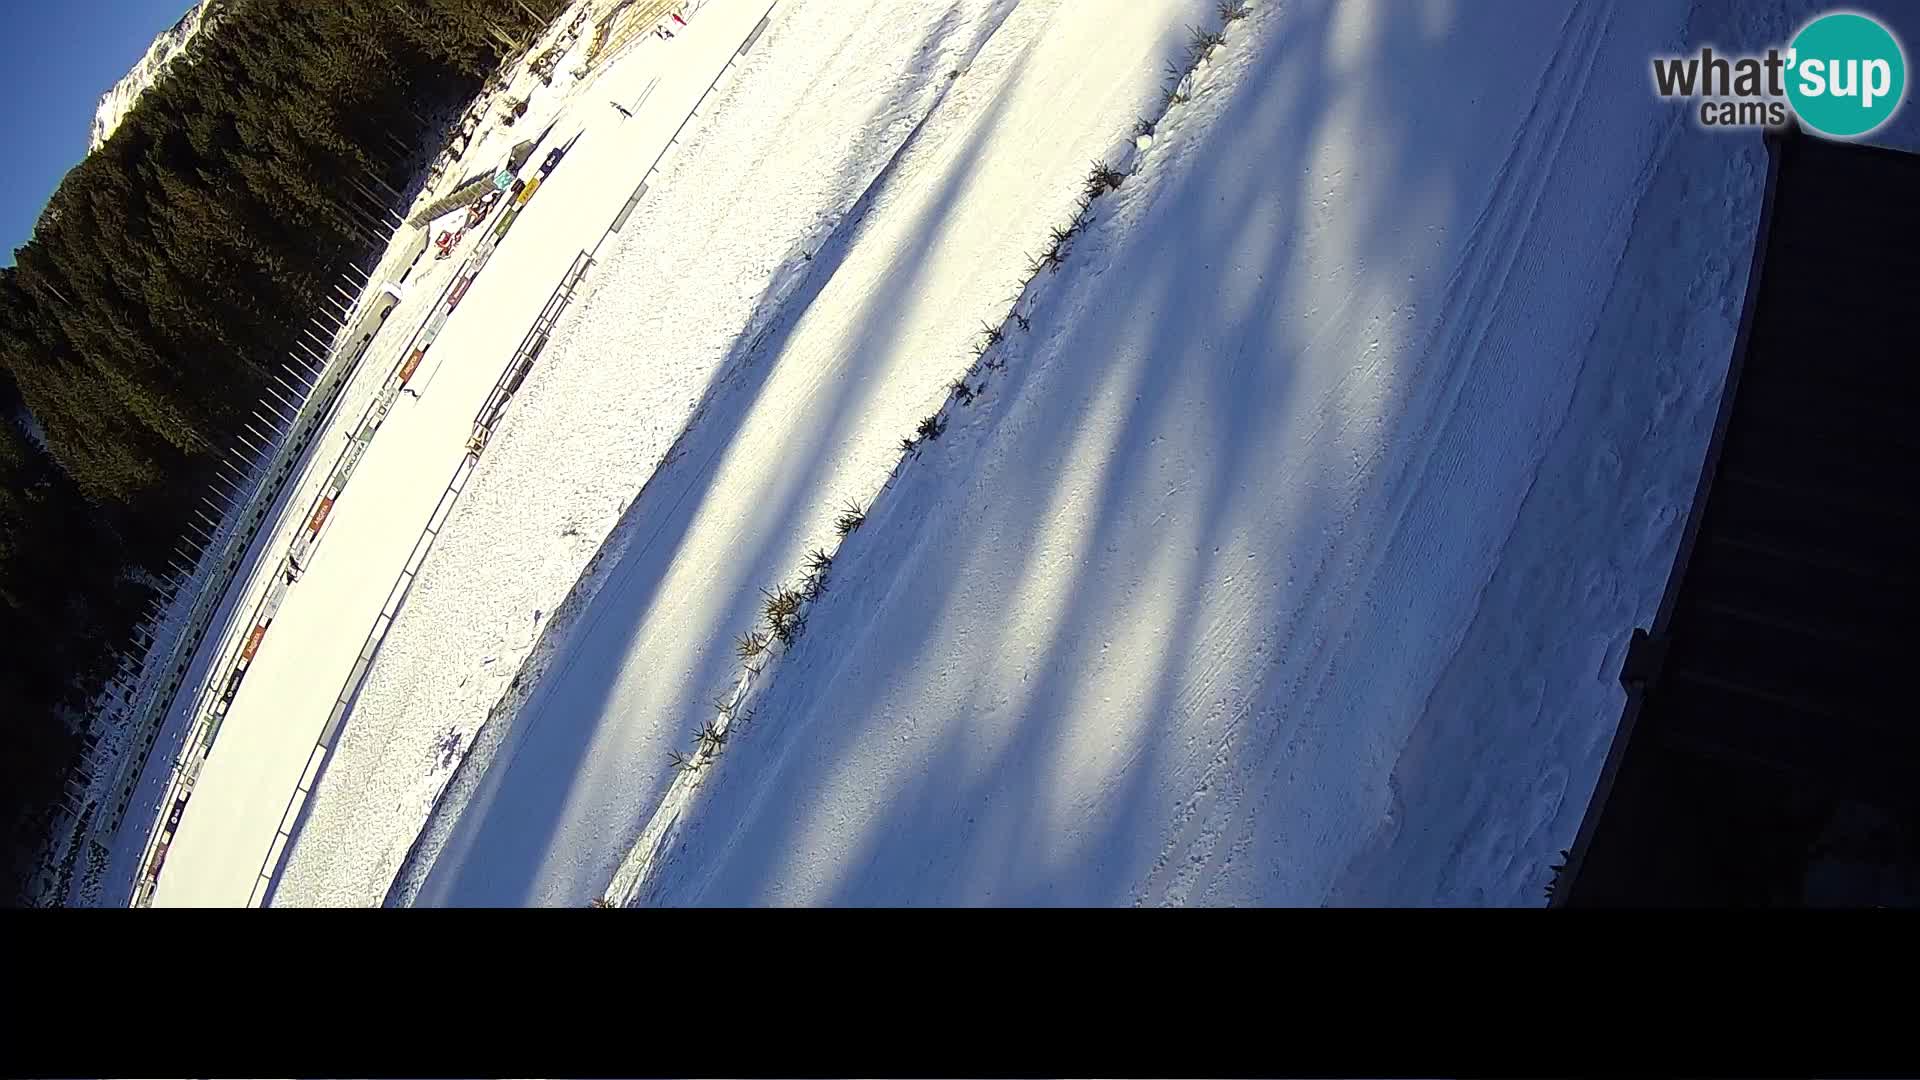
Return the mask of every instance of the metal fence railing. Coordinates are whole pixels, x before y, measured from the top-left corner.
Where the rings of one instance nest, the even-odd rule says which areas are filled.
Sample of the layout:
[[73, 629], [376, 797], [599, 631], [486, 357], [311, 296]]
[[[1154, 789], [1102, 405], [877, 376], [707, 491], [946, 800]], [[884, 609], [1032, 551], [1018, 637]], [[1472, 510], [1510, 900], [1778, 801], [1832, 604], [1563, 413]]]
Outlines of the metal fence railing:
[[[368, 406], [326, 475], [327, 479], [306, 510], [304, 525], [281, 560], [262, 558], [251, 582], [259, 590], [261, 571], [271, 568], [273, 576], [255, 601], [246, 621], [234, 620], [194, 701], [195, 720], [175, 759], [161, 807], [171, 807], [165, 817], [157, 821], [144, 846], [130, 905], [149, 906], [170, 846], [205, 761], [212, 752], [230, 706], [300, 568], [308, 563], [330, 523], [331, 511], [371, 439], [390, 410], [413, 367], [474, 272], [471, 259], [452, 278], [399, 354], [384, 386]], [[281, 492], [310, 440], [330, 424], [342, 389], [372, 345], [370, 335], [339, 373], [327, 399], [327, 407], [313, 417], [284, 468], [271, 495], [254, 513], [243, 551], [253, 545], [268, 510], [279, 502]], [[202, 634], [181, 643], [197, 652]], [[135, 778], [144, 772], [147, 754], [141, 754]], [[238, 556], [225, 572], [231, 575], [238, 566]], [[232, 583], [230, 579], [218, 594], [224, 598]]]
[[252, 459], [247, 470], [233, 469], [243, 479], [222, 495], [230, 500], [225, 505], [208, 502], [230, 524], [214, 536], [196, 561], [197, 567], [212, 567], [212, 573], [197, 589], [179, 631], [158, 666], [149, 659], [144, 666], [159, 678], [131, 709], [125, 721], [132, 729], [133, 746], [124, 748], [115, 778], [109, 789], [105, 811], [92, 824], [91, 841], [105, 851], [124, 821], [145, 768], [218, 609], [224, 604], [233, 580], [316, 433], [324, 427], [370, 342], [355, 343], [347, 332], [352, 323], [339, 323], [325, 357], [316, 368], [302, 404], [284, 419], [286, 431], [275, 431], [264, 445], [246, 444], [245, 451]]
[[300, 782], [290, 797], [250, 895], [249, 907], [264, 906], [302, 812], [386, 634], [399, 613], [427, 557], [472, 474], [488, 442], [594, 262], [591, 254], [581, 251], [510, 358], [474, 418], [472, 434], [462, 456], [373, 623], [331, 709], [326, 724], [311, 751]]

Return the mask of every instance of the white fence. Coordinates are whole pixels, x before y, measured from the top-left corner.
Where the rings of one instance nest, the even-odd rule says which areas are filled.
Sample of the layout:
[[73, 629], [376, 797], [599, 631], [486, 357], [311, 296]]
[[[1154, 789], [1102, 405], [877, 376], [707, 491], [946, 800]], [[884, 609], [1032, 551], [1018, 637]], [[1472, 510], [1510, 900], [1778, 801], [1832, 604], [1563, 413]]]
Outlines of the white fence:
[[304, 807], [387, 632], [397, 616], [432, 547], [499, 423], [594, 261], [584, 250], [579, 254], [508, 361], [474, 419], [473, 434], [442, 495], [382, 606], [338, 695], [300, 781], [284, 809], [275, 838], [262, 865], [250, 896], [249, 907], [264, 906]]
[[[475, 271], [470, 260], [447, 285], [404, 349], [381, 391], [369, 405], [329, 473], [329, 478], [306, 512], [306, 522], [284, 559], [272, 564], [274, 576], [244, 622], [236, 622], [221, 650], [225, 659], [212, 666], [193, 706], [198, 715], [175, 761], [162, 807], [171, 807], [145, 843], [131, 906], [149, 905], [167, 853], [204, 762], [213, 749], [226, 714], [288, 591], [324, 535], [332, 506], [339, 497], [372, 436], [386, 416], [424, 348], [419, 342], [443, 321]], [[271, 490], [256, 496], [245, 537], [209, 595], [223, 599], [233, 582], [232, 576], [312, 438], [330, 422], [340, 392], [371, 345], [378, 327], [353, 344], [351, 359], [335, 375], [325, 403], [301, 428]], [[154, 739], [164, 724], [154, 723], [144, 752], [128, 763], [132, 782], [127, 785], [127, 796], [143, 771]], [[204, 635], [202, 631], [183, 640], [182, 672]], [[172, 698], [158, 715], [161, 720], [171, 711]], [[366, 329], [366, 320], [359, 321], [354, 332]], [[124, 817], [126, 801], [121, 801], [120, 812]]]

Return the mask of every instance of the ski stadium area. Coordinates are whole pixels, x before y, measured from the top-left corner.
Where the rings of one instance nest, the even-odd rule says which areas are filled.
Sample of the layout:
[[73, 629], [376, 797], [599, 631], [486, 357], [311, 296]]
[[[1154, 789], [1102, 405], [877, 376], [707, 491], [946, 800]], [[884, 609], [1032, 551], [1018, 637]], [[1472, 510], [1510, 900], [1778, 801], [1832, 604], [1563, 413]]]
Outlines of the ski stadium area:
[[[405, 228], [351, 309], [279, 453], [285, 478], [210, 601], [176, 698], [128, 781], [101, 902], [162, 906], [1536, 904], [1588, 805], [1625, 700], [1618, 678], [1629, 627], [1648, 623], [1672, 568], [1736, 335], [1767, 165], [1759, 136], [1708, 132], [1649, 89], [1648, 60], [1701, 42], [1762, 50], [1818, 11], [1805, 2], [1583, 0], [1421, 4], [1191, 0], [583, 1], [549, 30], [551, 84], [511, 71], [526, 115], [477, 128], [465, 161], [511, 166], [429, 188], [458, 220], [443, 246]], [[1908, 109], [1877, 140], [1920, 149], [1920, 111]], [[1914, 41], [1920, 16], [1878, 12]]]

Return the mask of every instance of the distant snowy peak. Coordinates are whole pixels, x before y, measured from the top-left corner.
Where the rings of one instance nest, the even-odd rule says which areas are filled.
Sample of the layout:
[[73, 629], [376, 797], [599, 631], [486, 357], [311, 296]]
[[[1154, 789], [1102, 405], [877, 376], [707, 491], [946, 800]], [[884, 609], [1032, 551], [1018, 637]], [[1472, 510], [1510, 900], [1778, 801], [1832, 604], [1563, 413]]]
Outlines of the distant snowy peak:
[[221, 0], [201, 0], [177, 22], [158, 36], [138, 63], [111, 89], [100, 98], [92, 127], [89, 151], [96, 150], [108, 139], [134, 105], [141, 94], [145, 92], [200, 31], [212, 10], [221, 4]]

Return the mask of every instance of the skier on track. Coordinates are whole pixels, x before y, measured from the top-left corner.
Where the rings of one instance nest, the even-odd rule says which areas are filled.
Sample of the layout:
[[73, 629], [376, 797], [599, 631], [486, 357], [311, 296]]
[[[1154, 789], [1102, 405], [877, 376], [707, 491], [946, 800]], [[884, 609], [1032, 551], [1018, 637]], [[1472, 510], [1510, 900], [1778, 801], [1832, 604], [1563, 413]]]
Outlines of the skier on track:
[[684, 19], [677, 13], [671, 13], [671, 18], [683, 28], [687, 25]]
[[628, 109], [616, 102], [609, 103], [625, 117], [630, 119], [634, 116]]

